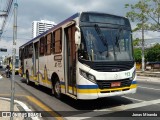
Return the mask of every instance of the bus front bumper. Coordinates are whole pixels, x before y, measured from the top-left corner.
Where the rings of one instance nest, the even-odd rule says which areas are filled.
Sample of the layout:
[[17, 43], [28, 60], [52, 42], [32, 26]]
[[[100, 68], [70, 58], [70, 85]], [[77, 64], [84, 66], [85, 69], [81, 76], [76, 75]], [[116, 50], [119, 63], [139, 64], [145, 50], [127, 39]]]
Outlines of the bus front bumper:
[[129, 87], [118, 88], [110, 89], [103, 89], [105, 90], [97, 89], [88, 90], [90, 89], [86, 90], [88, 89], [84, 90], [78, 90], [78, 94], [77, 98], [80, 99], [95, 99], [107, 97], [116, 96], [121, 96], [123, 95], [136, 93], [137, 88], [137, 84], [134, 84]]

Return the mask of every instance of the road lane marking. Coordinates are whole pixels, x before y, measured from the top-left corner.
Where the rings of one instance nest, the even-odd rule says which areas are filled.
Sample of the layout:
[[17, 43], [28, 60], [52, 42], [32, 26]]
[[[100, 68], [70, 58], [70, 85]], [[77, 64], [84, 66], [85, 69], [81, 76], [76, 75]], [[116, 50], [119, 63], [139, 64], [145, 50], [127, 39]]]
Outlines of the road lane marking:
[[[14, 95], [16, 96], [20, 96], [25, 97], [33, 103], [40, 107], [41, 108], [45, 111], [49, 113], [52, 117], [54, 117], [58, 120], [63, 120], [62, 116], [59, 115], [51, 109], [35, 98], [31, 96], [24, 95], [18, 94]], [[9, 97], [11, 95], [9, 94], [0, 94], [0, 96], [3, 96]], [[1, 98], [2, 97], [0, 97], [0, 98]]]
[[35, 98], [31, 96], [26, 96], [27, 99], [34, 103], [47, 112], [52, 116], [56, 118], [58, 120], [63, 120], [63, 118], [58, 114], [48, 107], [41, 102]]
[[[20, 105], [23, 109], [23, 110], [27, 111], [32, 112], [32, 110], [28, 108], [28, 106], [22, 102], [17, 100], [14, 100], [14, 105], [16, 103]], [[9, 98], [0, 97], [1, 100], [5, 100], [10, 101], [12, 100]], [[41, 120], [37, 117], [32, 117], [31, 116], [32, 120]]]
[[[10, 94], [0, 94], [1, 98], [2, 96], [5, 97], [3, 96], [7, 97], [10, 97], [12, 95]], [[26, 95], [19, 94], [15, 94], [15, 96], [20, 97], [25, 97]]]
[[160, 89], [151, 88], [140, 86], [137, 87], [147, 89], [153, 90], [160, 91]]
[[[145, 101], [137, 103], [136, 103], [125, 105], [118, 106], [106, 109], [96, 110], [92, 111], [94, 112], [89, 112], [76, 115], [70, 116], [71, 117], [66, 117], [66, 119], [72, 120], [76, 120], [74, 119], [79, 120], [86, 119], [102, 115], [105, 115], [106, 113], [115, 113], [113, 112], [123, 111], [135, 108], [143, 107], [151, 105], [159, 104], [160, 103], [160, 99], [156, 99], [158, 100]], [[88, 117], [83, 117], [85, 116], [90, 116]], [[99, 112], [101, 111], [105, 111], [103, 112]], [[104, 112], [105, 112], [106, 112], [105, 114]]]
[[125, 96], [122, 96], [122, 97], [133, 100], [141, 102], [145, 100], [143, 100], [137, 99]]
[[137, 103], [130, 104], [126, 105], [119, 106], [111, 108], [111, 109], [116, 110], [117, 108], [117, 111], [121, 110], [122, 111], [130, 109], [142, 107], [151, 105], [158, 104], [160, 103], [160, 99], [156, 99], [156, 100], [145, 101]]

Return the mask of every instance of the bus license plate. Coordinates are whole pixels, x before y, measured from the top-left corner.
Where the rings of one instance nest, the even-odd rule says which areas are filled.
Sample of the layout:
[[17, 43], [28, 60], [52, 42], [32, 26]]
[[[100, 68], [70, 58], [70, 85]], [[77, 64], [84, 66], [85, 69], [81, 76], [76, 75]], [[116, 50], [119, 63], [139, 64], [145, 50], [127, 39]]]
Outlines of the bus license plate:
[[111, 85], [111, 87], [117, 87], [121, 86], [121, 82], [112, 82]]

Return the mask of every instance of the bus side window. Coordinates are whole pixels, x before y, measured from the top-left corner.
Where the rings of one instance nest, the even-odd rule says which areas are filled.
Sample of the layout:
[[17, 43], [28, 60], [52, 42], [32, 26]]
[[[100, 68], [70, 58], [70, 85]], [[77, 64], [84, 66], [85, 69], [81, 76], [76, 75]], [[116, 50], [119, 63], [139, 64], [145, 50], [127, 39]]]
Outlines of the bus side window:
[[25, 53], [24, 58], [28, 58], [28, 46], [25, 46], [24, 51], [24, 55]]
[[31, 58], [33, 53], [33, 44], [31, 44], [33, 43], [29, 44], [28, 49], [28, 53], [29, 53], [28, 57]]
[[22, 57], [22, 55], [21, 57], [22, 53], [22, 49], [19, 49], [19, 58], [21, 61]]
[[45, 48], [44, 44], [45, 40], [44, 42], [45, 38], [43, 37], [41, 37], [40, 40], [40, 56], [43, 56], [44, 54], [44, 46]]
[[63, 30], [59, 29], [55, 31], [55, 53], [61, 53], [62, 49], [62, 36], [61, 38], [62, 34], [62, 31]]
[[53, 32], [52, 35], [52, 51], [54, 55], [55, 53], [55, 32]]
[[50, 55], [51, 53], [51, 42], [52, 34], [51, 33], [47, 35], [46, 38], [46, 55]]

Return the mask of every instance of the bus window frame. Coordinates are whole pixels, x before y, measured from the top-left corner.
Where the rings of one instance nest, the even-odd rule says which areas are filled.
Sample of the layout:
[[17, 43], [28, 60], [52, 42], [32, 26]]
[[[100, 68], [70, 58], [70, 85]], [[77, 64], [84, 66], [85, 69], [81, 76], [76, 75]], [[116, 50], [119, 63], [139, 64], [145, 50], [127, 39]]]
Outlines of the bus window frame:
[[22, 57], [22, 48], [20, 48], [19, 51], [19, 58], [21, 61]]
[[47, 34], [45, 37], [45, 42], [46, 40], [45, 44], [46, 42], [45, 47], [45, 55], [51, 55], [52, 51], [52, 33]]
[[33, 43], [30, 43], [28, 46], [28, 58], [32, 58], [33, 52]]
[[28, 46], [27, 44], [24, 48], [24, 58], [27, 59], [28, 57]]
[[[55, 43], [54, 41], [55, 49], [55, 54], [58, 54], [62, 52], [62, 28], [60, 28], [54, 31], [55, 33]], [[59, 48], [56, 47], [60, 46], [59, 47]], [[59, 40], [57, 39], [59, 38]], [[59, 33], [58, 32], [59, 30]], [[59, 37], [58, 36], [59, 34]], [[58, 45], [58, 43], [59, 43], [59, 44]]]
[[55, 32], [53, 32], [52, 35], [52, 39], [51, 43], [52, 45], [51, 44], [52, 48], [52, 53], [55, 54]]
[[[43, 36], [40, 39], [39, 41], [40, 41], [40, 46], [39, 46], [39, 56], [44, 56], [45, 55], [45, 37]], [[42, 42], [43, 41], [43, 42]], [[42, 44], [43, 43], [43, 44]]]

